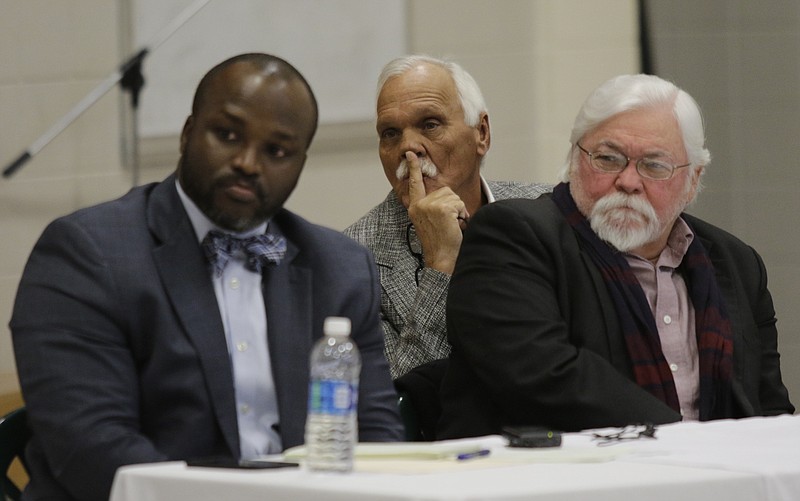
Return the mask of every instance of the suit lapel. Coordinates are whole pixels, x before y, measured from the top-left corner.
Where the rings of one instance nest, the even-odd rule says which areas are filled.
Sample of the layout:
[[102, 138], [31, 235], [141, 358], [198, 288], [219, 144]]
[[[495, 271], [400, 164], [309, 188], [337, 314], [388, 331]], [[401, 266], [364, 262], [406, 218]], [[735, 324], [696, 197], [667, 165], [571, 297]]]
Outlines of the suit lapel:
[[[303, 262], [300, 244], [287, 235], [287, 253], [280, 265], [265, 268], [262, 285], [268, 325], [268, 344], [278, 400], [280, 420], [279, 426], [284, 448], [291, 447], [303, 443], [306, 411], [309, 371], [309, 356], [313, 342], [312, 269]], [[278, 230], [277, 221], [272, 221], [271, 229]]]
[[197, 350], [216, 416], [225, 439], [233, 455], [238, 456], [240, 450], [232, 373], [224, 332], [213, 287], [208, 275], [207, 264], [198, 245], [194, 231], [177, 194], [174, 184], [174, 176], [170, 176], [167, 180], [156, 187], [148, 209], [148, 221], [151, 229], [161, 242], [153, 251], [154, 259], [164, 285], [164, 290], [188, 336]]
[[[403, 235], [402, 247], [396, 247], [389, 250], [394, 257], [390, 258], [393, 266], [379, 269], [381, 274], [387, 277], [381, 281], [385, 293], [397, 313], [399, 319], [409, 318], [415, 300], [417, 284], [415, 278], [418, 266], [422, 266], [405, 245], [405, 235]], [[421, 249], [412, 229], [412, 245], [416, 245], [415, 249]]]
[[[406, 210], [391, 191], [387, 198], [385, 208], [377, 218], [375, 230], [373, 251], [376, 263], [381, 277], [380, 282], [383, 289], [382, 300], [388, 302], [384, 309], [394, 324], [402, 324], [410, 315], [416, 293], [416, 285], [414, 278], [418, 264], [417, 260], [409, 251], [406, 241], [406, 230], [411, 223]], [[419, 248], [415, 233], [412, 231], [411, 237]]]
[[602, 317], [602, 324], [605, 330], [607, 342], [607, 354], [613, 366], [622, 368], [630, 366], [628, 354], [623, 334], [616, 311], [616, 307], [608, 291], [608, 287], [603, 279], [601, 274], [593, 260], [581, 247], [580, 254], [585, 271], [590, 280], [590, 285], [594, 293], [588, 296], [597, 298], [597, 305], [598, 311]]

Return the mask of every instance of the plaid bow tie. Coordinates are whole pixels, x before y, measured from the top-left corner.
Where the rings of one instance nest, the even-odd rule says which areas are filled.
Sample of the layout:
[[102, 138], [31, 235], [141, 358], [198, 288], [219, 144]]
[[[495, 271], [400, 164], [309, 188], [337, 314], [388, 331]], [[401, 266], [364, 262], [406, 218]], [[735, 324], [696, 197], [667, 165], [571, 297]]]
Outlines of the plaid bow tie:
[[216, 275], [220, 276], [227, 263], [238, 249], [243, 251], [246, 257], [245, 268], [260, 274], [263, 267], [271, 263], [279, 264], [287, 249], [286, 241], [283, 237], [270, 234], [261, 234], [246, 238], [241, 238], [212, 229], [203, 240], [202, 246], [207, 258], [214, 268]]

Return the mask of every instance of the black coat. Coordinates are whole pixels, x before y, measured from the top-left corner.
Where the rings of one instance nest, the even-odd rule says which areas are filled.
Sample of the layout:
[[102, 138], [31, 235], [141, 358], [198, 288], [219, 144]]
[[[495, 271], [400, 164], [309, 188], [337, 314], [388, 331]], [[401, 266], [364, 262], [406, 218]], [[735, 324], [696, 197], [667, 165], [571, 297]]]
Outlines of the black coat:
[[[647, 422], [660, 423], [679, 421], [680, 415], [636, 384], [614, 304], [595, 264], [581, 248], [575, 234], [548, 194], [536, 200], [506, 200], [484, 207], [471, 219], [451, 283], [447, 306], [448, 337], [453, 349], [442, 387], [442, 414], [437, 439], [497, 434], [503, 425], [540, 424], [567, 431]], [[767, 276], [761, 257], [750, 247], [724, 231], [691, 216], [683, 215], [710, 255], [732, 325], [734, 340], [733, 406], [737, 417], [794, 412], [781, 378], [773, 304], [767, 288]]]

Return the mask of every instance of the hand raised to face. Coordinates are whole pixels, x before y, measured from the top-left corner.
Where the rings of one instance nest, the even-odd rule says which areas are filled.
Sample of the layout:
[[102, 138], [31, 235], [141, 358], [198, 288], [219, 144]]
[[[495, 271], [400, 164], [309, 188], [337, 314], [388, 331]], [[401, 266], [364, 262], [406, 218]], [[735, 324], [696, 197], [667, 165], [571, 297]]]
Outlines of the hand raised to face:
[[466, 206], [459, 196], [448, 187], [442, 187], [428, 193], [426, 189], [419, 159], [413, 152], [409, 151], [405, 155], [408, 165], [409, 215], [421, 245], [426, 266], [448, 274], [452, 273], [461, 243], [463, 229], [469, 216]]

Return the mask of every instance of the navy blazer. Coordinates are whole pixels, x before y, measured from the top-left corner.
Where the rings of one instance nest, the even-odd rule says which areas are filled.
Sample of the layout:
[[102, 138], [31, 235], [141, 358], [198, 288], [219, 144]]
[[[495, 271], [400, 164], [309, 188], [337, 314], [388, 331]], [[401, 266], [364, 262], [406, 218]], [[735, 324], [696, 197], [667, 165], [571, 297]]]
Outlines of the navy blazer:
[[[442, 387], [442, 414], [437, 439], [499, 433], [504, 425], [543, 425], [568, 431], [645, 422], [663, 423], [681, 420], [679, 414], [636, 384], [614, 304], [599, 271], [548, 194], [536, 200], [503, 200], [479, 209], [469, 224], [451, 283], [447, 305], [448, 337], [453, 349]], [[734, 340], [733, 414], [728, 418], [794, 412], [781, 378], [774, 311], [762, 260], [752, 248], [720, 229], [684, 213], [684, 217], [710, 255], [732, 325]]]
[[[33, 437], [27, 451], [32, 478], [25, 495], [30, 498], [49, 496], [56, 499], [107, 499], [116, 468], [127, 464], [217, 455], [239, 457], [239, 441], [231, 364], [209, 270], [190, 221], [177, 195], [174, 174], [162, 182], [132, 189], [125, 197], [57, 219], [47, 227], [31, 254], [18, 290], [11, 326], [19, 376]], [[376, 268], [368, 251], [338, 232], [314, 225], [283, 209], [270, 221], [287, 239], [288, 250], [281, 264], [264, 270], [263, 287], [268, 323], [268, 341], [280, 412], [280, 433], [285, 448], [304, 443], [310, 349], [321, 335], [325, 316], [345, 316], [352, 320], [352, 335], [363, 357], [359, 401], [359, 437], [361, 441], [399, 440], [403, 435], [385, 355], [379, 312], [379, 292]]]

